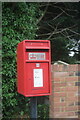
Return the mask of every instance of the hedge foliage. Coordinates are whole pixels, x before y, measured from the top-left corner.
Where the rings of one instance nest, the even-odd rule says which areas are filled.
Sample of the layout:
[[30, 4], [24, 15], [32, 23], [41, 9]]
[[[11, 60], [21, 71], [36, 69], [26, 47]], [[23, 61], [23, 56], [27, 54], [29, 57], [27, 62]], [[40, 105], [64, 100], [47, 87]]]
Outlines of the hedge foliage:
[[17, 93], [16, 88], [16, 52], [17, 44], [25, 39], [35, 39], [36, 35], [36, 30], [37, 32], [38, 27], [36, 24], [41, 13], [39, 11], [39, 3], [24, 3], [26, 2], [18, 3], [9, 3], [5, 2], [7, 3], [3, 3], [2, 8], [2, 30], [3, 34], [2, 43], [3, 47], [2, 56], [3, 61], [2, 62], [2, 68], [3, 66], [2, 74], [3, 78], [2, 81], [3, 99], [3, 117], [8, 119], [13, 117], [14, 118], [18, 117], [19, 119], [22, 115], [23, 116], [26, 118], [28, 118], [30, 113], [28, 112], [30, 111], [29, 100], [31, 98], [26, 98], [23, 96]]

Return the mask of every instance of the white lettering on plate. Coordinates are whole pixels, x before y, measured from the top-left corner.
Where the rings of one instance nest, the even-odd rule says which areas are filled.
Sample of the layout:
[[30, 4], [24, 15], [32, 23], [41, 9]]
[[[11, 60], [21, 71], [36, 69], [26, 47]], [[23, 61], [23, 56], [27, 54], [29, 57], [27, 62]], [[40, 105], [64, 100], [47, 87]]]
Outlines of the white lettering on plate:
[[45, 53], [29, 53], [29, 60], [45, 60]]

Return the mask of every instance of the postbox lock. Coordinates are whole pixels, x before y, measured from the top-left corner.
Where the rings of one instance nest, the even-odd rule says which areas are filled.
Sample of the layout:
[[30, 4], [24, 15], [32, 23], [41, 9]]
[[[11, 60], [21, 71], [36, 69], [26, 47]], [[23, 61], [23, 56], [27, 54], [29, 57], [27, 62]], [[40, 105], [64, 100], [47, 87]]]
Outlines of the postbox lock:
[[40, 67], [40, 63], [36, 63], [36, 67]]

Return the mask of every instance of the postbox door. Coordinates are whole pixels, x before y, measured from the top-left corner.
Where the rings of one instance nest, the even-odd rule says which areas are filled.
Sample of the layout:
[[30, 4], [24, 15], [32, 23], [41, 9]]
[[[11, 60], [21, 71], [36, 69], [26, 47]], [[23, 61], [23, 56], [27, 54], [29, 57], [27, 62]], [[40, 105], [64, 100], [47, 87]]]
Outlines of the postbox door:
[[29, 93], [33, 94], [44, 93], [49, 93], [49, 75], [48, 71], [49, 63], [45, 62], [47, 63], [27, 63], [27, 69], [28, 67], [27, 72], [27, 78], [25, 78], [29, 81], [27, 81], [29, 84], [28, 88], [29, 86], [28, 90], [29, 88]]

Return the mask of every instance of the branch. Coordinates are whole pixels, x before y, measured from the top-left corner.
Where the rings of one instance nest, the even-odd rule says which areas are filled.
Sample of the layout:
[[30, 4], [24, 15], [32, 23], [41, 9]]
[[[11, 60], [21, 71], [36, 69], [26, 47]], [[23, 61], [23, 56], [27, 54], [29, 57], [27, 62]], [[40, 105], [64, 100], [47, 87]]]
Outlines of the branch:
[[70, 38], [70, 36], [67, 36], [63, 33], [61, 33], [64, 37], [70, 39], [68, 40], [72, 40]]
[[[79, 13], [78, 10], [79, 9], [76, 9], [72, 10], [74, 9], [64, 8], [65, 10], [75, 12]], [[56, 7], [60, 8], [61, 7], [55, 6], [52, 5], [57, 5], [59, 3], [57, 2], [53, 4], [52, 3], [48, 5], [51, 6]]]
[[61, 13], [57, 15], [53, 20], [52, 18], [53, 21], [59, 17], [64, 13], [62, 11]]
[[73, 17], [75, 16], [70, 15], [64, 10], [61, 8], [57, 6], [53, 6], [57, 8], [58, 8], [64, 13], [68, 16]]
[[62, 32], [67, 29], [63, 29], [63, 30], [55, 32], [53, 31], [52, 33], [42, 34], [37, 36], [40, 36], [51, 35], [57, 34]]
[[61, 33], [62, 32], [68, 30], [74, 33], [75, 34], [80, 35], [80, 34], [70, 29], [69, 28], [71, 27], [66, 27], [68, 28], [65, 28], [61, 30], [56, 32], [54, 30], [52, 33], [42, 34], [37, 36], [40, 36], [51, 35], [47, 38], [51, 38], [52, 36], [52, 35]]
[[75, 12], [79, 13], [78, 10], [73, 10], [66, 8], [65, 9], [65, 10]]
[[68, 28], [66, 29], [74, 33], [75, 34], [80, 35], [79, 33], [72, 30]]
[[51, 25], [48, 23], [47, 22], [48, 26], [49, 26], [54, 29], [55, 29], [55, 27]]
[[[66, 28], [66, 29], [71, 28], [77, 27], [77, 24], [74, 25]], [[57, 30], [61, 30], [63, 29], [59, 29]]]
[[[42, 16], [39, 18], [39, 20], [37, 21], [36, 25], [39, 24], [40, 21], [42, 20], [43, 17], [43, 18], [47, 10], [49, 5], [49, 1], [44, 11]], [[50, 1], [50, 0], [49, 0]]]
[[67, 37], [70, 41], [71, 39], [69, 36], [67, 31], [65, 31], [67, 35]]
[[[44, 4], [40, 4], [40, 7], [42, 7], [46, 6], [45, 2]], [[50, 0], [48, 1], [50, 2], [49, 4], [50, 7], [50, 4], [51, 3], [52, 6], [52, 4], [50, 1]], [[55, 2], [53, 2], [53, 4], [53, 5], [57, 3]]]
[[[56, 26], [56, 28], [48, 23], [47, 22], [48, 26], [49, 26], [54, 29], [56, 29], [56, 30], [53, 31], [56, 31], [57, 30], [59, 24], [60, 24], [59, 22]], [[77, 26], [77, 24], [74, 25], [66, 28], [66, 29], [69, 28], [73, 28]], [[59, 31], [63, 29], [58, 29]]]
[[59, 23], [57, 24], [55, 29], [47, 39], [50, 39], [57, 30]]
[[[72, 37], [73, 35], [66, 36], [65, 34], [66, 39], [68, 37]], [[55, 37], [50, 40], [58, 39], [57, 38], [57, 37]], [[61, 34], [63, 35], [62, 32]]]

